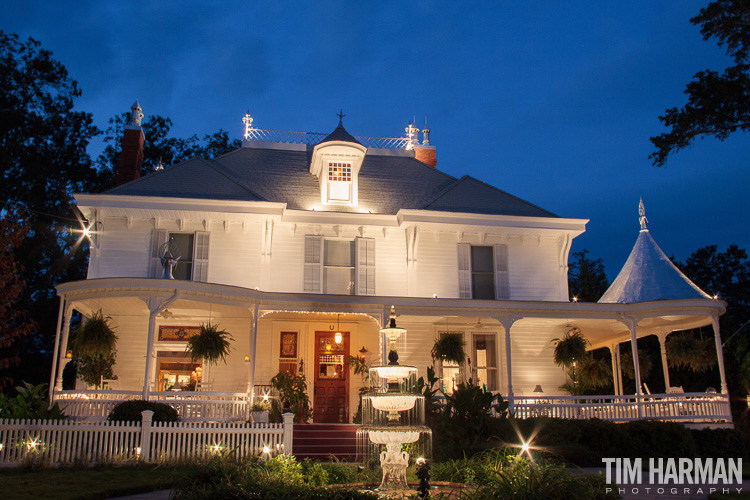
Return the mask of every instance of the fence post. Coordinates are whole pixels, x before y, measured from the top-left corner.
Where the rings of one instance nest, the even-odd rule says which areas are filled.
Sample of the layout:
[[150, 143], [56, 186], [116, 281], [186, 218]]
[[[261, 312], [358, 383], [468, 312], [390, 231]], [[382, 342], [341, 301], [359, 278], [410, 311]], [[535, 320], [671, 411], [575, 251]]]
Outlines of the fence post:
[[283, 437], [283, 444], [284, 454], [292, 456], [293, 438], [293, 433], [294, 419], [295, 415], [289, 412], [283, 414], [283, 428], [284, 432]]
[[141, 449], [140, 460], [143, 462], [149, 462], [151, 457], [150, 456], [151, 432], [153, 414], [154, 412], [150, 410], [145, 410], [140, 413], [142, 413], [141, 430]]

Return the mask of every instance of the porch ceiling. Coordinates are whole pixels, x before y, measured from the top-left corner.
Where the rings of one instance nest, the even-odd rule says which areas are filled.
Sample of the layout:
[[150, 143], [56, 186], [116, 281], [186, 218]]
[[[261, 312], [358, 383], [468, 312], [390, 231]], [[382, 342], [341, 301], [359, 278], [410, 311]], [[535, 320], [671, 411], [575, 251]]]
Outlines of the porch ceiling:
[[[182, 300], [178, 299], [167, 307], [167, 313], [159, 315], [164, 319], [188, 321], [199, 321], [204, 322], [210, 319], [215, 320], [234, 318], [241, 318], [246, 319], [251, 317], [251, 313], [247, 308], [220, 304], [214, 304], [189, 300]], [[145, 301], [137, 297], [108, 297], [104, 298], [88, 298], [75, 301], [72, 305], [75, 309], [88, 316], [101, 309], [106, 316], [116, 317], [131, 316], [149, 316], [149, 310]]]

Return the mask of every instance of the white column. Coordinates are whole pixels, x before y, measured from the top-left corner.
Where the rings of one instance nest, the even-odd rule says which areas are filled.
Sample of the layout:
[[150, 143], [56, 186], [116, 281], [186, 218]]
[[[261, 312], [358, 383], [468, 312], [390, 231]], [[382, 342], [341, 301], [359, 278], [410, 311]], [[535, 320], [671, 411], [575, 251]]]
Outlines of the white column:
[[613, 381], [613, 391], [615, 395], [619, 395], [619, 366], [617, 358], [619, 353], [617, 351], [617, 345], [610, 345], [609, 348], [611, 356], [612, 371]]
[[149, 400], [151, 373], [153, 365], [153, 354], [156, 316], [179, 297], [180, 291], [176, 290], [173, 296], [160, 304], [157, 297], [150, 297], [147, 301], [150, 313], [149, 318], [147, 343], [144, 382], [142, 393], [142, 397], [145, 402]]
[[251, 396], [248, 405], [248, 412], [254, 400], [254, 379], [257, 355], [256, 351], [258, 330], [259, 314], [259, 307], [257, 303], [251, 310], [252, 318], [252, 326], [250, 334], [249, 355], [250, 361], [248, 365], [248, 372], [247, 393]]
[[52, 369], [50, 375], [49, 389], [48, 394], [50, 406], [53, 400], [55, 388], [55, 381], [58, 363], [58, 359], [60, 348], [60, 336], [65, 300], [64, 296], [61, 296], [56, 327], [55, 343], [53, 352]]
[[58, 358], [57, 371], [55, 383], [55, 391], [62, 391], [62, 379], [63, 371], [67, 363], [66, 355], [67, 351], [70, 328], [71, 318], [73, 309], [71, 305], [65, 308], [62, 324], [62, 333]]
[[669, 332], [662, 332], [658, 334], [658, 336], [660, 345], [661, 357], [665, 385], [665, 393], [669, 392], [669, 389], [671, 386], [669, 375], [668, 362], [666, 347], [666, 338]]
[[495, 318], [501, 323], [504, 329], [505, 335], [506, 368], [507, 374], [507, 387], [508, 409], [509, 413], [514, 412], [514, 397], [512, 381], [512, 367], [511, 344], [511, 327], [520, 318], [516, 318], [504, 316]]
[[719, 320], [718, 316], [712, 316], [712, 323], [714, 331], [715, 345], [719, 370], [721, 386], [721, 394], [728, 394], [728, 388], [726, 380], [725, 368], [724, 363], [722, 342], [721, 341]]
[[617, 367], [617, 375], [618, 391], [619, 395], [624, 395], [623, 385], [623, 381], [621, 365], [621, 361], [620, 344], [616, 344], [615, 348]]
[[636, 389], [635, 393], [637, 402], [637, 417], [642, 419], [642, 410], [641, 401], [642, 397], [641, 378], [639, 368], [639, 363], [636, 332], [637, 328], [637, 323], [635, 319], [627, 316], [623, 316], [628, 327], [630, 331], [631, 336], [632, 356], [634, 368], [635, 383]]

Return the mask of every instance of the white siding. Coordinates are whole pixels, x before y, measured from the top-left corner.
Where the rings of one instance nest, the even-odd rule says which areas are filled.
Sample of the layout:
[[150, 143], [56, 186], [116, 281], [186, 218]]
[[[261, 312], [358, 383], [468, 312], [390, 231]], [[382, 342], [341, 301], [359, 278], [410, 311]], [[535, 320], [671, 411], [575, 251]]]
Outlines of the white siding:
[[[549, 327], [543, 320], [525, 319], [517, 322], [511, 327], [511, 361], [514, 393], [518, 395], [531, 396], [534, 388], [537, 384], [542, 386], [544, 393], [550, 395], [564, 394], [557, 388], [565, 382], [565, 375], [561, 367], [554, 364], [552, 339], [560, 336], [561, 332], [559, 328]], [[505, 342], [504, 333], [501, 328], [499, 332], [501, 345], [501, 370], [503, 377], [503, 384], [500, 388], [503, 394], [507, 394], [505, 351]]]

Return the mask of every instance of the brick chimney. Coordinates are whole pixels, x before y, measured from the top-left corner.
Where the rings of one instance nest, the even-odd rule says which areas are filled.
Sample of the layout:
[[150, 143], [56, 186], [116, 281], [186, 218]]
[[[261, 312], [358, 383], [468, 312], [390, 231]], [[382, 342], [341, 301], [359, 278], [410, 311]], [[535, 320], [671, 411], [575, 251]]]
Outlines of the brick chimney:
[[423, 140], [422, 144], [416, 143], [413, 147], [416, 159], [436, 169], [437, 162], [436, 157], [436, 151], [435, 147], [430, 145], [429, 136], [430, 130], [426, 125], [422, 132], [423, 134]]
[[131, 108], [131, 113], [127, 123], [125, 126], [122, 141], [122, 149], [117, 171], [116, 185], [120, 185], [139, 178], [143, 161], [143, 157], [144, 135], [141, 126], [141, 120], [143, 116], [142, 110], [137, 100]]

